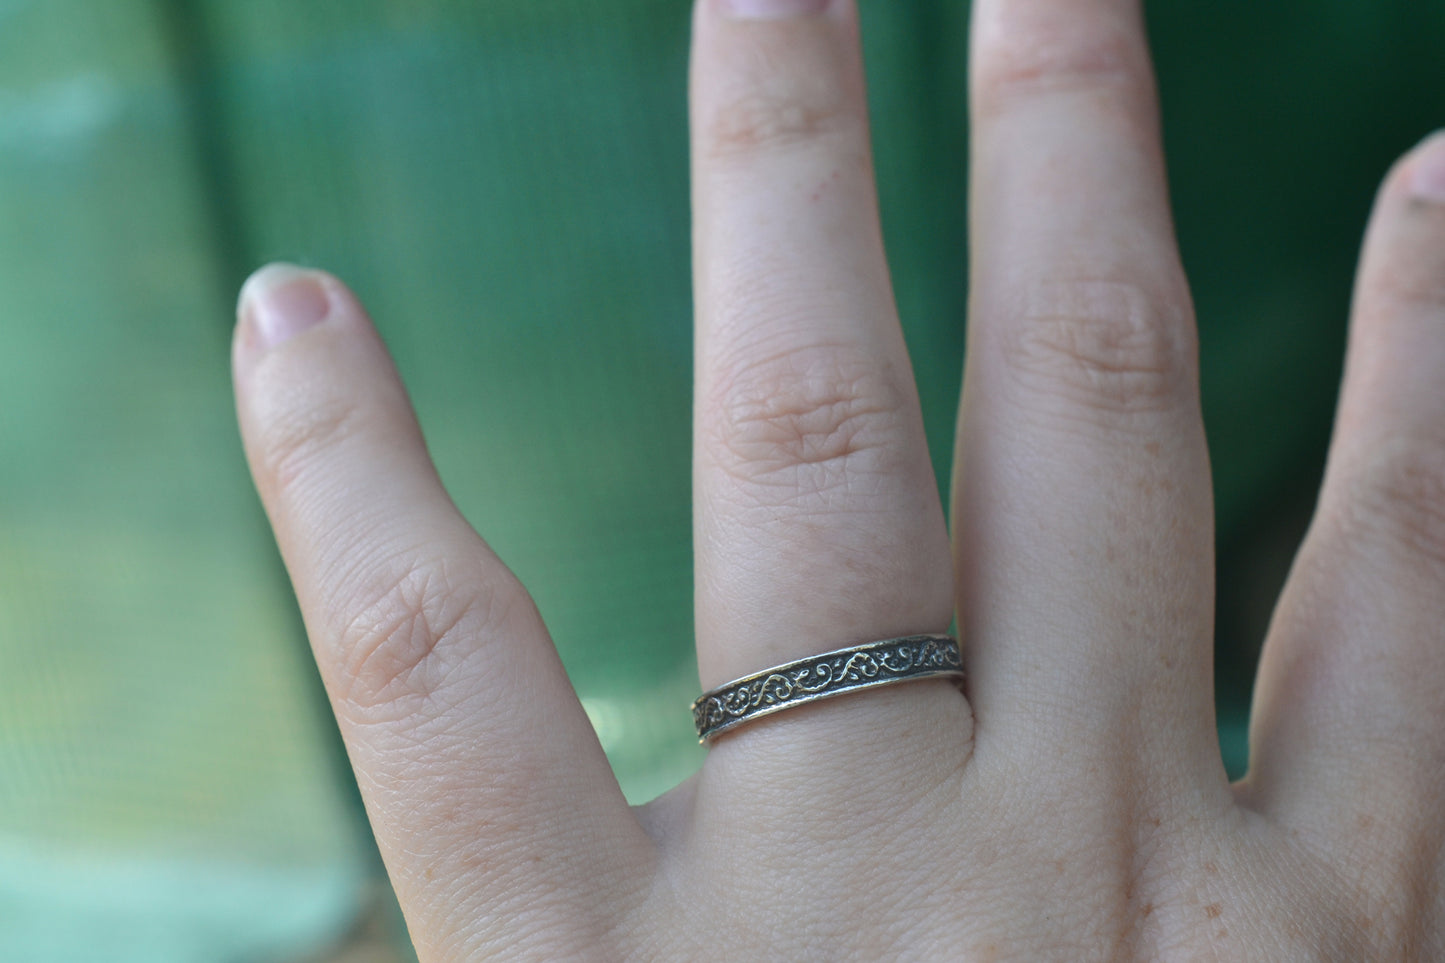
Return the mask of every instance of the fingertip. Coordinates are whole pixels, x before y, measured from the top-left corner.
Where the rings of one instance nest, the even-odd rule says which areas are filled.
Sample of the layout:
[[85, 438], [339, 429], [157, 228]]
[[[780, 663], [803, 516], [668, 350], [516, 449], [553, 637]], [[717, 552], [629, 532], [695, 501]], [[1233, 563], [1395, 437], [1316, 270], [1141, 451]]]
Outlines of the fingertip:
[[1445, 207], [1445, 129], [1433, 133], [1422, 141], [1407, 157], [1406, 187], [1414, 201]]
[[816, 15], [827, 11], [833, 0], [714, 0], [724, 16], [740, 20], [770, 20], [789, 19], [802, 16]]
[[339, 281], [323, 272], [287, 263], [278, 262], [264, 266], [252, 274], [242, 286], [237, 303], [237, 324], [235, 332], [236, 360], [239, 368], [249, 368], [266, 353], [328, 320], [342, 307], [342, 300], [337, 296], [343, 289]]
[[695, 0], [694, 15], [725, 22], [774, 21], [800, 21], [848, 14], [854, 6], [853, 0]]

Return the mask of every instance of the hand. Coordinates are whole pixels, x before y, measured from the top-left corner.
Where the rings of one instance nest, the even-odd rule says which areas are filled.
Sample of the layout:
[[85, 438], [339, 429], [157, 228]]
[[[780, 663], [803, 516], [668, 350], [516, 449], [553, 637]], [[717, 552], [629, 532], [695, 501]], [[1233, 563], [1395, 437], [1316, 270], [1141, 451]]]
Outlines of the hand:
[[279, 541], [387, 865], [423, 960], [1396, 960], [1445, 959], [1445, 408], [1445, 139], [1433, 140], [1400, 163], [1383, 188], [1364, 256], [1339, 423], [1319, 508], [1268, 638], [1254, 712], [1251, 775], [1231, 787], [1220, 764], [1211, 694], [1212, 514], [1190, 299], [1172, 236], [1149, 62], [1136, 0], [975, 0], [972, 72], [972, 313], [954, 485], [952, 556], [891, 294], [876, 215], [855, 14], [850, 0], [701, 0], [696, 17], [693, 95], [698, 363], [695, 438], [696, 643], [704, 688], [849, 643], [946, 630], [956, 610], [969, 678], [965, 694], [937, 679], [878, 689], [776, 714], [718, 738], [698, 776], [652, 804], [629, 811], [528, 596], [447, 500], [385, 350], [354, 298], [330, 276], [273, 266], [247, 284], [235, 344], [237, 398], [250, 463]]

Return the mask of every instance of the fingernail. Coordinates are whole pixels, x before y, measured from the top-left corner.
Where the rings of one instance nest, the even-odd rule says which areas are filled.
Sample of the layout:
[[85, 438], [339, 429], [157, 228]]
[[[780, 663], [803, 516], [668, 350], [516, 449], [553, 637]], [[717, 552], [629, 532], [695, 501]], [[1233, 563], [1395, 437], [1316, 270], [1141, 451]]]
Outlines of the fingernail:
[[781, 19], [822, 13], [833, 0], [721, 0], [724, 12], [731, 17], [739, 19]]
[[1445, 131], [1433, 135], [1425, 141], [1419, 149], [1413, 162], [1410, 187], [1413, 195], [1417, 198], [1433, 203], [1445, 204]]
[[249, 279], [243, 289], [241, 312], [244, 320], [250, 324], [259, 342], [266, 348], [273, 348], [324, 321], [331, 312], [330, 298], [319, 273], [288, 265], [277, 264], [263, 268]]

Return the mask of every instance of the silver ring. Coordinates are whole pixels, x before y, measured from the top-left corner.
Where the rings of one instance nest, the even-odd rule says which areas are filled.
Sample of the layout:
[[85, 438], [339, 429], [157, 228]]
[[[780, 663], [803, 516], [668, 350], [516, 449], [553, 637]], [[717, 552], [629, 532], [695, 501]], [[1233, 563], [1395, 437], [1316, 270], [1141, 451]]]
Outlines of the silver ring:
[[795, 661], [748, 676], [703, 693], [691, 706], [700, 743], [708, 744], [719, 734], [774, 712], [860, 690], [926, 678], [953, 677], [961, 686], [964, 675], [958, 642], [947, 635], [921, 635], [878, 641], [850, 647]]

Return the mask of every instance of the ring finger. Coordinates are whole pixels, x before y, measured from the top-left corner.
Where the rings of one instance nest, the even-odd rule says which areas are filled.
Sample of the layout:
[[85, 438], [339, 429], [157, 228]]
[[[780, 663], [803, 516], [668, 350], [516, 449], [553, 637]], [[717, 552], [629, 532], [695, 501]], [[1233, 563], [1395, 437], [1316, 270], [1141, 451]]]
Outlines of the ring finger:
[[[856, 12], [851, 0], [700, 0], [696, 11], [692, 90], [697, 348], [694, 466], [697, 636], [701, 679], [706, 688], [786, 662], [860, 642], [946, 630], [952, 618], [951, 571], [945, 527], [908, 357], [894, 307], [876, 210]], [[719, 739], [710, 767], [740, 751], [750, 756], [784, 744], [792, 752], [811, 739], [815, 750], [924, 722], [947, 731], [956, 756], [966, 750], [967, 706], [947, 684], [929, 681], [796, 709]], [[860, 791], [853, 771], [849, 792]]]

